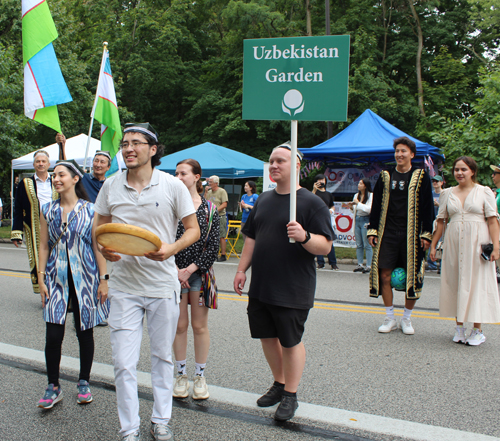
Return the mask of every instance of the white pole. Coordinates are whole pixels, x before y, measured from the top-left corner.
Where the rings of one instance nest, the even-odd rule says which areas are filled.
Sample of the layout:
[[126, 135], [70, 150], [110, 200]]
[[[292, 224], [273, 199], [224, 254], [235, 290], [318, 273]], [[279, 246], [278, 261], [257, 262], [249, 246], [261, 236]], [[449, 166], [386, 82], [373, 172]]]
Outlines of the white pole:
[[101, 74], [104, 68], [104, 63], [105, 55], [107, 48], [108, 42], [104, 41], [103, 44], [103, 54], [100, 68], [99, 72], [98, 85], [96, 90], [96, 94], [94, 102], [91, 113], [91, 120], [89, 128], [88, 136], [85, 155], [83, 167], [85, 173], [86, 172], [87, 166], [87, 161], [92, 132], [93, 128], [94, 116], [98, 98], [99, 85], [99, 81], [101, 77]]
[[10, 212], [11, 222], [11, 230], [13, 225], [14, 209], [14, 176], [13, 161], [11, 161], [11, 198], [10, 196], [11, 202], [11, 208]]
[[[297, 162], [297, 144], [298, 122], [297, 120], [291, 120], [291, 162], [290, 185], [290, 222], [296, 221], [296, 202], [297, 180], [297, 174], [296, 170]], [[289, 241], [291, 243], [295, 243], [294, 239], [290, 238]]]

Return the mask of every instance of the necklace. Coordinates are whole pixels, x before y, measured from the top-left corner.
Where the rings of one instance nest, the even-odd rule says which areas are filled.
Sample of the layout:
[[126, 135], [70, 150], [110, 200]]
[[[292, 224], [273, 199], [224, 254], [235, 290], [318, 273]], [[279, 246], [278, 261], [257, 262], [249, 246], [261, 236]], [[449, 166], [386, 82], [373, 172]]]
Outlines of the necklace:
[[396, 168], [396, 172], [397, 171], [402, 174], [406, 173], [410, 171], [412, 167], [412, 165], [410, 165], [408, 169], [404, 171], [399, 171], [397, 166]]

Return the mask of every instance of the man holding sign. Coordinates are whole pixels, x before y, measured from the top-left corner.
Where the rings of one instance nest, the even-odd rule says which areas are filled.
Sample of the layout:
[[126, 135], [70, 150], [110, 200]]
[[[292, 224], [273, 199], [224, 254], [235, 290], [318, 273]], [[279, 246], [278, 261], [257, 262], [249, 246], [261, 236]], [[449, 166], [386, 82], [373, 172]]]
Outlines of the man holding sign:
[[[301, 341], [309, 311], [313, 306], [316, 284], [315, 255], [326, 254], [331, 251], [333, 234], [329, 210], [319, 198], [297, 185], [297, 221], [289, 221], [290, 200], [291, 152], [290, 147], [284, 145], [275, 148], [270, 157], [269, 172], [277, 185], [276, 189], [263, 193], [256, 202], [242, 232], [247, 237], [234, 281], [235, 292], [241, 295], [246, 281], [246, 271], [252, 265], [252, 277], [249, 291], [248, 318], [252, 337], [261, 339], [263, 350], [275, 380], [273, 386], [256, 403], [263, 408], [280, 403], [275, 414], [275, 420], [286, 421], [293, 417], [298, 406], [296, 393], [305, 365], [305, 348]], [[293, 172], [298, 173], [301, 161], [297, 161], [297, 169]]]

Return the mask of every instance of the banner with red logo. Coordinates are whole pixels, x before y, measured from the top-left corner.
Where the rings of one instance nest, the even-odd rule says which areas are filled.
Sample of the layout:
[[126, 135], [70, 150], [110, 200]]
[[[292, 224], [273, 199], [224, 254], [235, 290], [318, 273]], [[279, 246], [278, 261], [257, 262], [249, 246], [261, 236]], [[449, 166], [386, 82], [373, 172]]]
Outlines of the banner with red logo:
[[348, 247], [352, 248], [356, 247], [355, 236], [354, 213], [350, 209], [342, 207], [342, 202], [334, 202], [335, 212], [332, 216], [332, 225], [338, 238], [334, 242], [334, 247]]
[[325, 174], [327, 181], [326, 190], [332, 193], [354, 194], [358, 192], [358, 182], [364, 178], [368, 178], [373, 189], [378, 179], [379, 174], [382, 169], [379, 164], [371, 164], [365, 168], [340, 168], [336, 169], [330, 168], [326, 169]]

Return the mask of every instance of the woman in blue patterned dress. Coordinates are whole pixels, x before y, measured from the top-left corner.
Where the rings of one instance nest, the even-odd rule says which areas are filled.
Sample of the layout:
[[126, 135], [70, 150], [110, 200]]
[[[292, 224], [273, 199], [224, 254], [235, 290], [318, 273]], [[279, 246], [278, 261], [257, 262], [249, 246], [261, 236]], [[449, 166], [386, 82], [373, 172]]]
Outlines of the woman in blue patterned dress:
[[[191, 306], [191, 325], [193, 330], [195, 359], [195, 374], [193, 382], [193, 400], [203, 400], [209, 398], [208, 388], [204, 375], [210, 344], [210, 336], [208, 326], [208, 308], [206, 304], [207, 299], [201, 295], [202, 275], [210, 269], [217, 258], [219, 243], [219, 219], [216, 206], [200, 195], [202, 188], [200, 180], [202, 172], [199, 163], [193, 159], [186, 159], [178, 163], [176, 169], [176, 175], [186, 186], [190, 192], [196, 212], [197, 219], [200, 227], [200, 239], [189, 247], [179, 252], [175, 257], [176, 264], [178, 269], [178, 278], [181, 283], [181, 294], [180, 313], [173, 348], [176, 361], [177, 374], [173, 392], [174, 398], [187, 398], [189, 389], [189, 384], [186, 370], [187, 334], [189, 323], [188, 306], [189, 302]], [[178, 240], [184, 232], [184, 225], [179, 221], [177, 233]]]
[[83, 173], [75, 161], [58, 161], [54, 171], [53, 183], [61, 198], [42, 206], [40, 217], [39, 282], [44, 318], [46, 325], [46, 343], [45, 352], [48, 380], [48, 386], [43, 397], [38, 403], [39, 408], [49, 409], [62, 399], [62, 392], [59, 383], [59, 371], [62, 343], [64, 336], [67, 312], [73, 312], [76, 332], [80, 348], [80, 369], [77, 402], [81, 404], [90, 403], [93, 399], [88, 385], [94, 352], [93, 327], [107, 318], [109, 311], [108, 291], [107, 280], [99, 280], [106, 277], [106, 262], [98, 251], [92, 236], [92, 229], [94, 214], [93, 204], [89, 202], [81, 180]]

